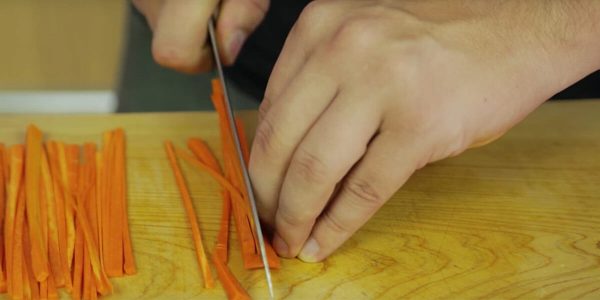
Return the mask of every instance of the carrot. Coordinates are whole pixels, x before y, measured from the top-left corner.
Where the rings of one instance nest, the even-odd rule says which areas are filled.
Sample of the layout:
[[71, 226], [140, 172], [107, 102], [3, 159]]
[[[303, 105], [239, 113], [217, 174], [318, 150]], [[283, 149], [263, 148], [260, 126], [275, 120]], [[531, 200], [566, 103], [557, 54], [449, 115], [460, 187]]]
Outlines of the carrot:
[[73, 182], [70, 182], [71, 179], [69, 175], [69, 164], [68, 162], [66, 145], [60, 142], [56, 144], [61, 176], [61, 185], [63, 193], [65, 212], [66, 238], [66, 252], [68, 265], [68, 269], [72, 267], [75, 244], [75, 237], [76, 237], [73, 207], [74, 199], [73, 190], [74, 192]]
[[[215, 246], [214, 256], [224, 263], [226, 263], [228, 259], [229, 222], [231, 211], [231, 201], [229, 192], [224, 189], [221, 192], [223, 201], [220, 225], [220, 227]], [[203, 162], [217, 172], [222, 173], [222, 171], [217, 160], [207, 145], [200, 139], [195, 139], [193, 138], [188, 140], [188, 147], [196, 157], [199, 160]]]
[[250, 152], [248, 142], [245, 131], [243, 122], [240, 118], [236, 118], [235, 120], [236, 128], [239, 137], [242, 154], [244, 159], [244, 163], [247, 165], [249, 161]]
[[10, 275], [15, 273], [13, 266], [14, 237], [16, 225], [16, 218], [18, 205], [18, 201], [21, 188], [24, 162], [24, 149], [23, 145], [16, 145], [9, 148], [10, 158], [10, 170], [9, 183], [7, 191], [7, 200], [5, 218], [4, 236], [6, 249], [7, 290], [8, 294], [12, 294], [12, 285], [15, 277]]
[[201, 237], [201, 233], [193, 205], [191, 197], [188, 190], [181, 170], [178, 164], [173, 144], [169, 141], [165, 141], [165, 146], [166, 152], [177, 183], [191, 228], [196, 251], [196, 255], [204, 278], [205, 287], [210, 288], [214, 287], [214, 279], [213, 279], [205, 252]]
[[[77, 228], [82, 230], [82, 239], [84, 243], [84, 253], [87, 254], [97, 289], [103, 295], [110, 293], [112, 289], [106, 273], [103, 268], [100, 259], [100, 254], [97, 242], [97, 235], [95, 232], [93, 224], [96, 216], [90, 218], [90, 212], [95, 205], [91, 201], [95, 195], [94, 186], [96, 182], [95, 178], [96, 174], [95, 165], [96, 161], [95, 156], [95, 145], [87, 143], [84, 147], [84, 162], [81, 167], [79, 189], [75, 211], [76, 211]], [[85, 292], [85, 284], [82, 291]], [[85, 265], [85, 261], [82, 263]]]
[[92, 273], [92, 271], [90, 259], [88, 250], [89, 251], [86, 245], [84, 245], [83, 269], [83, 279], [82, 298], [85, 299], [90, 299], [91, 289], [91, 284], [94, 280]]
[[65, 203], [65, 188], [62, 179], [59, 144], [54, 141], [49, 141], [46, 145], [50, 170], [54, 192], [56, 209], [56, 216], [59, 251], [59, 256], [62, 273], [62, 280], [58, 280], [58, 273], [54, 274], [57, 276], [56, 285], [58, 287], [66, 286], [69, 291], [71, 289], [70, 266], [71, 263], [68, 258], [68, 249], [67, 216], [66, 218], [67, 210]]
[[71, 292], [71, 295], [73, 299], [77, 300], [81, 299], [82, 286], [83, 270], [84, 249], [83, 232], [80, 226], [76, 226], [76, 235], [74, 252], [73, 273], [73, 278], [72, 280], [73, 284], [73, 288]]
[[116, 197], [119, 200], [121, 213], [116, 216], [122, 216], [121, 225], [122, 223], [123, 251], [123, 261], [124, 259], [123, 268], [125, 274], [131, 275], [137, 272], [134, 259], [129, 227], [127, 208], [126, 171], [126, 157], [125, 138], [123, 129], [120, 128], [115, 131], [115, 169], [116, 173], [115, 175], [118, 180], [116, 184], [118, 191]]
[[96, 212], [98, 228], [96, 238], [98, 245], [100, 255], [100, 259], [103, 265], [104, 264], [103, 239], [103, 210], [104, 190], [105, 192], [104, 183], [104, 165], [102, 152], [97, 152], [96, 155]]
[[41, 169], [43, 186], [42, 191], [44, 192], [47, 203], [47, 213], [48, 245], [48, 250], [50, 266], [50, 269], [56, 283], [61, 286], [65, 284], [65, 273], [63, 268], [63, 264], [61, 260], [61, 254], [59, 238], [59, 223], [57, 220], [57, 202], [54, 188], [49, 160], [48, 156], [45, 151], [42, 151]]
[[226, 264], [216, 257], [213, 257], [213, 262], [216, 268], [218, 276], [221, 282], [223, 287], [227, 293], [228, 299], [242, 300], [243, 299], [251, 299], [250, 297], [226, 265]]
[[12, 279], [10, 283], [11, 289], [11, 294], [13, 299], [23, 299], [25, 292], [24, 282], [26, 274], [24, 267], [25, 266], [23, 254], [25, 253], [23, 247], [24, 236], [25, 227], [24, 229], [25, 209], [25, 198], [24, 187], [21, 186], [18, 193], [15, 219], [14, 220], [14, 230], [11, 241], [12, 249], [12, 264], [11, 269]]
[[6, 150], [4, 144], [0, 144], [0, 293], [6, 289], [6, 265], [4, 251], [5, 246], [4, 229], [4, 221], [6, 202], [6, 185], [5, 172], [6, 168], [5, 153]]
[[118, 131], [113, 131], [105, 134], [104, 152], [105, 166], [105, 197], [103, 205], [104, 212], [102, 217], [104, 222], [103, 237], [103, 248], [104, 264], [106, 271], [109, 276], [118, 277], [123, 276], [123, 263], [124, 259], [123, 248], [123, 233], [122, 206], [120, 202], [121, 190], [119, 175], [114, 175], [117, 170], [118, 158], [117, 149], [120, 138]]
[[[48, 299], [48, 278], [51, 276], [49, 275], [44, 281], [40, 282], [39, 283], [39, 298], [44, 300]], [[36, 284], [35, 282], [34, 285]]]
[[30, 243], [30, 239], [28, 235], [28, 222], [24, 222], [24, 227], [23, 234], [24, 232], [23, 241], [23, 264], [23, 283], [24, 299], [40, 299], [40, 292], [38, 284], [34, 276], [32, 266], [31, 248]]
[[31, 245], [32, 267], [36, 280], [42, 281], [48, 276], [49, 272], [47, 256], [47, 250], [44, 246], [41, 219], [41, 210], [46, 208], [40, 208], [40, 193], [39, 195], [40, 180], [42, 141], [42, 134], [36, 126], [30, 125], [27, 130], [26, 141], [25, 179], [26, 197], [26, 211], [29, 224], [29, 232]]
[[58, 293], [56, 285], [53, 274], [51, 274], [48, 278], [48, 299], [54, 300], [56, 299], [57, 300], [58, 298]]

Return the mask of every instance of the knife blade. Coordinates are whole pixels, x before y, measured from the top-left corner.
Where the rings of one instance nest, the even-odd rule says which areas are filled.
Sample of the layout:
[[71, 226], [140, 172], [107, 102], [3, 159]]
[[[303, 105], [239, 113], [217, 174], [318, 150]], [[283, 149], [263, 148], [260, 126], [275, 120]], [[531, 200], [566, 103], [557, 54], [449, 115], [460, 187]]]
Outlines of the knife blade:
[[208, 29], [215, 64], [223, 91], [229, 126], [233, 135], [238, 161], [241, 167], [243, 178], [251, 207], [260, 253], [264, 268], [266, 281], [268, 286], [270, 298], [274, 300], [274, 294], [272, 280], [269, 265], [266, 254], [265, 245], [264, 241], [253, 190], [247, 167], [244, 163], [239, 136], [235, 125], [234, 116], [234, 110], [229, 95], [227, 87], [226, 79], [224, 75], [223, 66], [219, 54], [220, 52], [216, 37], [215, 22], [215, 18], [214, 16], [209, 20]]

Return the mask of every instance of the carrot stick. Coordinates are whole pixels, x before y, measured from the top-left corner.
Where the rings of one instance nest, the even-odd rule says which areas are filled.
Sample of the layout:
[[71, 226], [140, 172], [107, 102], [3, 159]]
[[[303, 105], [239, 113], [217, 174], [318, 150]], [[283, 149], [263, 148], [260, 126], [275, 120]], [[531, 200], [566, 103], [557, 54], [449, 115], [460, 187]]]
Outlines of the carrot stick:
[[66, 146], [62, 143], [56, 143], [57, 153], [59, 160], [59, 164], [61, 176], [61, 184], [63, 193], [65, 212], [66, 236], [66, 251], [68, 266], [69, 270], [72, 267], [75, 244], [75, 236], [76, 238], [74, 215], [73, 209], [74, 197], [73, 190], [74, 192], [74, 183], [70, 182], [69, 170]]
[[90, 259], [88, 252], [87, 245], [84, 244], [84, 248], [83, 269], [83, 279], [82, 298], [85, 299], [90, 299], [91, 289], [91, 284], [94, 280], [92, 273], [92, 271]]
[[5, 172], [7, 164], [5, 160], [5, 152], [6, 150], [4, 144], [0, 144], [0, 293], [6, 289], [6, 265], [4, 251], [5, 247], [4, 228], [4, 222], [6, 203], [6, 185]]
[[237, 280], [226, 265], [226, 264], [216, 257], [213, 257], [213, 262], [215, 265], [220, 282], [221, 281], [222, 285], [226, 292], [229, 300], [230, 299], [240, 300], [245, 299], [251, 299], [245, 290]]
[[77, 228], [81, 229], [85, 245], [85, 251], [88, 255], [94, 277], [95, 283], [99, 292], [104, 295], [108, 294], [112, 291], [112, 287], [102, 266], [100, 259], [99, 249], [97, 243], [97, 236], [92, 225], [94, 217], [90, 218], [89, 215], [90, 208], [95, 203], [90, 203], [90, 199], [93, 199], [95, 192], [93, 188], [96, 182], [95, 177], [96, 173], [95, 168], [95, 145], [87, 143], [84, 147], [84, 162], [80, 176], [80, 189], [78, 194], [78, 198], [76, 210]]
[[71, 292], [71, 295], [73, 299], [77, 300], [81, 299], [82, 286], [83, 270], [84, 249], [83, 232], [80, 226], [76, 226], [76, 235], [74, 252], [73, 273], [73, 278], [72, 280], [73, 284], [73, 288]]
[[59, 280], [58, 273], [55, 273], [56, 277], [56, 286], [59, 287], [66, 286], [69, 291], [71, 288], [70, 267], [70, 261], [68, 260], [67, 223], [66, 219], [67, 209], [65, 205], [65, 188], [62, 182], [62, 178], [59, 147], [58, 143], [54, 141], [50, 141], [46, 145], [48, 153], [48, 159], [50, 168], [56, 208], [56, 217], [58, 238], [59, 250], [59, 256], [62, 273], [62, 280]]
[[247, 165], [249, 161], [250, 152], [247, 138], [242, 120], [238, 118], [235, 119], [236, 128], [239, 137], [242, 154], [244, 159], [244, 163]]
[[110, 276], [118, 277], [123, 276], [123, 262], [124, 258], [123, 249], [123, 220], [122, 206], [120, 202], [121, 190], [119, 175], [115, 175], [117, 171], [118, 158], [117, 149], [120, 138], [118, 131], [113, 131], [105, 135], [104, 153], [105, 163], [105, 175], [106, 191], [104, 207], [103, 221], [105, 226], [103, 230], [103, 240], [104, 262], [106, 273]]
[[120, 128], [115, 131], [115, 168], [117, 181], [118, 192], [116, 196], [120, 203], [121, 214], [116, 214], [122, 216], [121, 225], [122, 223], [123, 251], [123, 269], [126, 274], [131, 275], [137, 273], [134, 259], [129, 227], [127, 208], [126, 169], [126, 156], [125, 137], [123, 129]]
[[[221, 262], [226, 263], [228, 259], [229, 222], [231, 211], [231, 201], [229, 192], [223, 188], [221, 192], [223, 201], [219, 232], [215, 243], [214, 258], [218, 258]], [[222, 171], [215, 157], [208, 146], [202, 140], [193, 138], [188, 140], [188, 147], [196, 157], [199, 160], [203, 162], [217, 172], [222, 173]]]
[[201, 233], [193, 205], [191, 197], [187, 188], [185, 180], [178, 164], [173, 145], [170, 141], [166, 141], [165, 144], [166, 152], [178, 186], [192, 231], [192, 235], [196, 250], [196, 254], [204, 279], [205, 287], [210, 288], [214, 287], [214, 279], [213, 279], [205, 252], [201, 237]]
[[6, 259], [7, 281], [7, 292], [12, 295], [12, 285], [14, 277], [9, 275], [16, 273], [13, 267], [13, 261], [14, 237], [16, 225], [16, 217], [19, 197], [22, 181], [24, 158], [24, 145], [16, 145], [9, 148], [10, 156], [10, 170], [9, 183], [7, 191], [7, 200], [5, 218], [4, 236], [6, 248]]
[[[45, 280], [39, 283], [39, 299], [42, 299], [47, 300], [48, 298], [48, 278], [51, 276], [49, 275]], [[33, 284], [36, 285], [36, 283]]]
[[12, 264], [11, 269], [12, 279], [10, 283], [11, 289], [11, 294], [13, 299], [23, 299], [25, 290], [23, 281], [26, 274], [23, 269], [25, 265], [23, 256], [24, 252], [23, 245], [25, 227], [24, 229], [25, 207], [25, 198], [24, 187], [21, 186], [18, 193], [15, 219], [14, 224], [14, 231], [11, 238], [12, 252]]
[[59, 237], [59, 223], [57, 220], [57, 202], [50, 168], [49, 159], [46, 151], [42, 151], [42, 159], [41, 164], [43, 188], [42, 189], [45, 193], [47, 204], [47, 213], [48, 244], [48, 248], [50, 267], [54, 282], [61, 286], [65, 284], [65, 273], [63, 268], [63, 264], [61, 260], [61, 255]]
[[31, 245], [32, 267], [36, 280], [41, 281], [45, 280], [49, 273], [47, 254], [47, 250], [44, 246], [44, 240], [42, 232], [41, 217], [40, 196], [39, 192], [40, 180], [42, 141], [42, 134], [37, 127], [30, 125], [27, 130], [26, 143], [25, 177], [26, 199], [26, 211], [29, 224], [29, 232]]
[[38, 284], [34, 276], [32, 268], [31, 247], [29, 243], [30, 239], [28, 235], [28, 222], [24, 222], [24, 227], [23, 234], [24, 232], [23, 241], [23, 279], [24, 295], [24, 299], [40, 299], [40, 292]]
[[48, 299], [49, 299], [53, 300], [58, 299], [58, 293], [56, 285], [53, 274], [51, 274], [48, 278]]
[[98, 228], [96, 237], [98, 245], [100, 256], [100, 260], [104, 266], [103, 237], [103, 209], [104, 193], [105, 189], [104, 180], [104, 165], [102, 152], [97, 152], [96, 155], [96, 212]]

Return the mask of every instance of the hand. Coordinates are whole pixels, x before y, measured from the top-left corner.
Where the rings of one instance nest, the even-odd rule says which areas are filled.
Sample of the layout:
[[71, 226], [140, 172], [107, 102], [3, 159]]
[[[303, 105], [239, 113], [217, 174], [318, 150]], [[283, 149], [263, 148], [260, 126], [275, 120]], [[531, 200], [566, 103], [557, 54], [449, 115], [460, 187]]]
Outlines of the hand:
[[[193, 73], [210, 70], [212, 66], [212, 53], [207, 37], [207, 31], [208, 21], [219, 2], [218, 0], [133, 0], [134, 5], [146, 18], [153, 32], [152, 53], [156, 62], [163, 66], [187, 73]], [[232, 65], [247, 37], [258, 25], [264, 17], [269, 5], [269, 0], [224, 0], [222, 4], [217, 22], [217, 38], [223, 53], [220, 54], [225, 64]]]
[[458, 154], [470, 147], [484, 144], [500, 136], [552, 95], [598, 68], [600, 61], [598, 40], [598, 1], [466, 1], [388, 1], [332, 0], [312, 2], [303, 12], [291, 32], [271, 75], [259, 115], [259, 122], [252, 150], [250, 169], [262, 219], [275, 228], [274, 246], [280, 255], [312, 262], [324, 259], [361, 227], [403, 184], [413, 172], [426, 164]]

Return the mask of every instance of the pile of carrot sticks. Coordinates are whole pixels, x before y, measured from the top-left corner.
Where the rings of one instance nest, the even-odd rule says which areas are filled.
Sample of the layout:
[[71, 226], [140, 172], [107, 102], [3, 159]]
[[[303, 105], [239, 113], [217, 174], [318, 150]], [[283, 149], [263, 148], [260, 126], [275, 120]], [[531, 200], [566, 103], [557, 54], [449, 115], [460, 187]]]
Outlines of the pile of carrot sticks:
[[75, 299], [95, 299], [100, 295], [110, 294], [113, 289], [108, 277], [117, 277], [136, 273], [127, 215], [125, 153], [125, 135], [121, 128], [103, 134], [103, 148], [99, 150], [95, 143], [86, 143], [82, 146], [54, 141], [44, 141], [42, 132], [33, 124], [27, 128], [25, 143], [6, 147], [0, 143], [0, 292], [7, 292], [11, 299], [59, 299], [59, 288], [63, 288]]
[[[249, 299], [250, 297], [227, 266], [229, 251], [229, 232], [230, 216], [234, 219], [243, 262], [246, 269], [254, 269], [263, 267], [254, 223], [241, 167], [242, 163], [247, 164], [249, 156], [249, 150], [244, 129], [240, 120], [236, 119], [236, 129], [240, 138], [244, 162], [239, 161], [235, 146], [233, 133], [230, 127], [222, 90], [220, 82], [216, 79], [212, 81], [212, 93], [211, 98], [218, 115], [222, 146], [223, 166], [222, 168], [210, 149], [204, 141], [198, 138], [189, 139], [187, 145], [191, 153], [175, 147], [171, 141], [165, 141], [166, 152], [177, 183], [191, 228], [197, 258], [204, 281], [205, 288], [214, 288], [214, 281], [205, 248], [202, 242], [201, 232], [190, 194], [182, 171], [178, 163], [178, 158], [183, 160], [198, 170], [206, 172], [216, 180], [221, 186], [222, 208], [220, 227], [212, 254], [212, 260], [222, 285], [230, 299]], [[280, 261], [269, 242], [265, 240], [266, 251], [269, 266], [273, 268], [280, 268]]]

